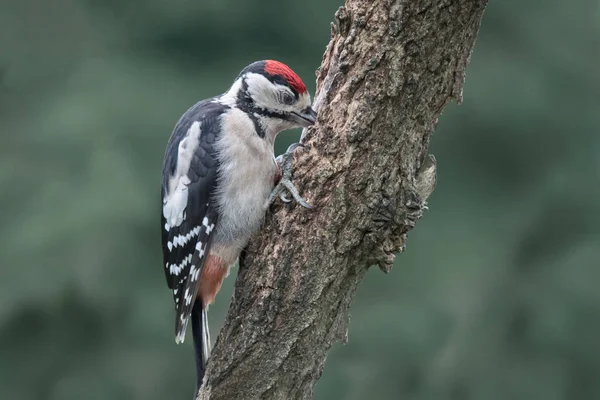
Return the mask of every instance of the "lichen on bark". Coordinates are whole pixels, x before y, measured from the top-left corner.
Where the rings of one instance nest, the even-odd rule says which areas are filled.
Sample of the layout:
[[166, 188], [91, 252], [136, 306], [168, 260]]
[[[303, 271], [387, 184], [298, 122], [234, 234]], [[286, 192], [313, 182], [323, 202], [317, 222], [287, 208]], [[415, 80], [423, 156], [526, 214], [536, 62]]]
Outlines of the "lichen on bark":
[[347, 341], [348, 311], [356, 290], [368, 268], [374, 264], [389, 273], [396, 254], [404, 250], [407, 234], [426, 210], [426, 201], [435, 186], [436, 160], [428, 154], [428, 145], [439, 115], [450, 100], [461, 101], [465, 72], [487, 0], [449, 0], [437, 2], [430, 0], [349, 0], [336, 13], [330, 41], [317, 74], [315, 105], [319, 112], [318, 122], [303, 138], [306, 149], [296, 151], [294, 182], [315, 208], [309, 211], [293, 205], [277, 205], [269, 213], [263, 230], [251, 243], [241, 260], [232, 303], [212, 354], [198, 399], [311, 399], [315, 383], [321, 375], [327, 352], [336, 340]]

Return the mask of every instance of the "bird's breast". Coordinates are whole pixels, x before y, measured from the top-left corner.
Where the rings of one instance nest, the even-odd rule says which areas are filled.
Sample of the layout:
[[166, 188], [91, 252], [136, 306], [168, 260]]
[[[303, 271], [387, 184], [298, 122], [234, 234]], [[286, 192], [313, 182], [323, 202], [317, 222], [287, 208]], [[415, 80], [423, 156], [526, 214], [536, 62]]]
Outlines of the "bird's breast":
[[224, 135], [220, 138], [218, 145], [219, 153], [219, 171], [218, 175], [216, 197], [219, 213], [219, 222], [216, 229], [214, 242], [217, 247], [225, 245], [239, 247], [240, 252], [250, 238], [260, 227], [264, 219], [266, 201], [274, 186], [274, 180], [277, 170], [273, 155], [273, 144], [256, 134], [252, 121], [242, 112], [238, 110], [232, 111], [223, 120]]

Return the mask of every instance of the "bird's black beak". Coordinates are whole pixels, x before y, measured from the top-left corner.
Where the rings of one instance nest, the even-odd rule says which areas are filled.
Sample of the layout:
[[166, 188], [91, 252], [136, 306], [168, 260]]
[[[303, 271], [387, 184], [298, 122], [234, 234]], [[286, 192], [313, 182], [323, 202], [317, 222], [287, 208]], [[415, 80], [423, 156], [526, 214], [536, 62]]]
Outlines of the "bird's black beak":
[[309, 106], [300, 113], [292, 113], [291, 116], [292, 120], [296, 122], [299, 126], [305, 127], [312, 126], [316, 122], [317, 114], [313, 108]]

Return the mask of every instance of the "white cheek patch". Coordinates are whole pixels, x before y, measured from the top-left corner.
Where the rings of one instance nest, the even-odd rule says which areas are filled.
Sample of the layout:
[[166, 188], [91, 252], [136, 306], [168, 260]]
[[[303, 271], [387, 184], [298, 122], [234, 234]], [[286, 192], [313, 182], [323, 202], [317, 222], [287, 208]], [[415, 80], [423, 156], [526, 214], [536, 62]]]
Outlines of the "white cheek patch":
[[282, 109], [282, 105], [278, 102], [277, 86], [270, 82], [267, 78], [260, 74], [252, 73], [248, 73], [246, 76], [246, 81], [248, 85], [248, 92], [253, 99], [256, 105], [264, 109], [277, 110]]
[[245, 78], [248, 85], [248, 92], [254, 100], [256, 105], [264, 109], [286, 112], [298, 112], [303, 110], [311, 105], [311, 100], [310, 96], [307, 92], [300, 94], [297, 102], [292, 105], [283, 104], [280, 100], [281, 92], [287, 92], [292, 93], [286, 86], [278, 84], [274, 84], [268, 80], [265, 76], [254, 73], [248, 73]]

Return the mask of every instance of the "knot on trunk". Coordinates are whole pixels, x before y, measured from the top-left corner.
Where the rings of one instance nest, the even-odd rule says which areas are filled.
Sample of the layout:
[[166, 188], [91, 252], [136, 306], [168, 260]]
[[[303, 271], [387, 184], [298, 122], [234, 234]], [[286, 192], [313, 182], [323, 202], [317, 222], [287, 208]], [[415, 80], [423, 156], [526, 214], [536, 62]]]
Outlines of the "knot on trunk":
[[368, 265], [376, 265], [385, 273], [390, 273], [396, 254], [405, 250], [406, 246], [407, 234], [421, 217], [427, 208], [427, 199], [433, 191], [437, 182], [436, 161], [434, 155], [429, 155], [420, 168], [412, 185], [407, 185], [409, 188], [395, 197], [384, 197], [375, 211], [373, 220], [376, 230], [365, 236], [365, 242], [370, 242], [372, 249], [368, 261]]

